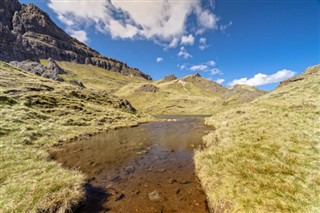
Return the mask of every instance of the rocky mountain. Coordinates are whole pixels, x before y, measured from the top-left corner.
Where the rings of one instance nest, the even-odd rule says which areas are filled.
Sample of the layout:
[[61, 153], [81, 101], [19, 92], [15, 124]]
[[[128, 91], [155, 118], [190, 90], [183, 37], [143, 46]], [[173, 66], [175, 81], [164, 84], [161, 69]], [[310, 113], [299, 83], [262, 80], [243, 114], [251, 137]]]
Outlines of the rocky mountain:
[[51, 20], [48, 14], [43, 11], [33, 4], [26, 5], [20, 4], [18, 0], [0, 0], [0, 60], [8, 62], [13, 61], [18, 61], [31, 60], [36, 61], [42, 59], [52, 58], [58, 61], [71, 61], [83, 64], [89, 64], [103, 68], [107, 70], [129, 76], [138, 76], [148, 80], [152, 80], [150, 76], [135, 68], [131, 68], [126, 64], [115, 59], [109, 58], [102, 55], [76, 39], [71, 37]]

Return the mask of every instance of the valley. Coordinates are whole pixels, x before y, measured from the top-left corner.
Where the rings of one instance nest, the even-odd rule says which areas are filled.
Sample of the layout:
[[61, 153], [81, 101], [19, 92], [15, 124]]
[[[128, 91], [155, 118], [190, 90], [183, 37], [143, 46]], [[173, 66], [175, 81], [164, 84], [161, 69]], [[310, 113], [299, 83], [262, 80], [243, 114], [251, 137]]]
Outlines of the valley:
[[[124, 5], [113, 5], [113, 1], [98, 1], [75, 16], [71, 7], [61, 7], [58, 13], [55, 4], [63, 3], [68, 4], [78, 2], [54, 1], [25, 4], [16, 0], [0, 0], [0, 212], [148, 212], [211, 212], [320, 212], [320, 67], [318, 63], [299, 74], [289, 69], [283, 69], [269, 75], [260, 71], [250, 77], [239, 77], [236, 72], [245, 73], [240, 57], [250, 57], [250, 69], [259, 65], [265, 69], [278, 66], [270, 65], [271, 61], [256, 62], [256, 58], [271, 46], [267, 41], [252, 46], [270, 45], [250, 52], [237, 47], [247, 40], [242, 38], [235, 47], [210, 50], [209, 38], [204, 37], [205, 30], [219, 30], [223, 36], [231, 40], [236, 36], [224, 32], [233, 24], [220, 25], [220, 17], [210, 12], [210, 5], [202, 5], [200, 1], [183, 1], [178, 3], [191, 4], [184, 17], [180, 17], [183, 27], [174, 35], [151, 36], [151, 27], [136, 23], [131, 13], [120, 8]], [[172, 74], [146, 73], [123, 62], [99, 53], [87, 44], [101, 41], [102, 49], [127, 57], [143, 67], [150, 67], [152, 63], [144, 59], [137, 62], [138, 53], [128, 47], [136, 42], [145, 53], [154, 57], [152, 68], [159, 69], [170, 65], [176, 69]], [[171, 12], [169, 5], [180, 11], [183, 7], [174, 7], [174, 1], [158, 1], [155, 7], [163, 6], [159, 21], [153, 22], [162, 27], [172, 19], [167, 13]], [[216, 58], [230, 72], [228, 81], [212, 57], [220, 49], [231, 54], [241, 49], [236, 60]], [[109, 40], [91, 40], [82, 28], [94, 31], [92, 38], [100, 38], [100, 34], [107, 35]], [[306, 65], [293, 57], [284, 61], [290, 66], [299, 67]], [[105, 18], [121, 18], [121, 22], [110, 20], [106, 22], [96, 16], [101, 15]], [[104, 3], [102, 13], [93, 13], [99, 3]], [[268, 84], [275, 85], [269, 92], [258, 88]], [[122, 49], [115, 49], [123, 42], [133, 42]], [[189, 25], [189, 15], [198, 21]], [[191, 49], [199, 51], [197, 55], [187, 52]], [[168, 28], [179, 30], [174, 23]], [[174, 75], [178, 72], [185, 73], [178, 78]], [[269, 56], [282, 56], [274, 51]], [[85, 0], [75, 8], [89, 3]], [[145, 43], [153, 41], [156, 48]], [[166, 76], [154, 80], [153, 76]], [[111, 34], [120, 29], [121, 33]], [[277, 51], [284, 49], [277, 46]], [[153, 48], [157, 51], [148, 53]], [[40, 4], [42, 9], [34, 4]]]

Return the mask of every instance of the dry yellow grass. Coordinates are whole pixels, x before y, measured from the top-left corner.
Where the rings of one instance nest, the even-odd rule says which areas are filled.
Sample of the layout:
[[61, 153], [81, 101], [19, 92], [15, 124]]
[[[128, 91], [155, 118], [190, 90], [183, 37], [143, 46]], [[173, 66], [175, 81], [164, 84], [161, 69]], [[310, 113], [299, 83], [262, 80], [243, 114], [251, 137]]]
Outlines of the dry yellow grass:
[[[126, 76], [119, 73], [107, 71], [108, 70], [91, 65], [73, 63], [71, 62], [57, 61], [58, 65], [65, 70], [68, 74], [60, 76], [67, 82], [74, 79], [81, 81], [87, 88], [97, 90], [101, 90], [109, 93], [113, 93], [122, 87], [130, 83], [134, 83], [149, 82], [142, 78], [134, 76]], [[41, 60], [41, 63], [46, 66], [48, 64], [47, 60]]]
[[156, 92], [137, 92], [138, 89], [145, 84], [145, 82], [128, 84], [117, 91], [115, 95], [127, 99], [138, 109], [149, 114], [160, 115], [176, 115], [180, 114], [189, 115], [208, 115], [234, 107], [243, 103], [248, 102], [261, 95], [265, 92], [251, 88], [237, 89], [229, 89], [209, 80], [191, 75], [183, 78], [167, 82], [162, 80], [153, 82], [150, 82], [160, 90]]
[[208, 146], [202, 151], [197, 151], [195, 157], [197, 174], [208, 197], [209, 205], [214, 212], [320, 212], [320, 206], [320, 94], [320, 66], [315, 66], [310, 68], [300, 76], [300, 80], [286, 84], [244, 106], [214, 115], [206, 120], [206, 124], [213, 126], [217, 129], [203, 138]]
[[[248, 102], [265, 93], [255, 88], [243, 86], [233, 89], [229, 89], [209, 80], [191, 75], [183, 78], [171, 81], [150, 81], [134, 76], [125, 76], [119, 73], [109, 72], [104, 69], [90, 65], [80, 64], [70, 62], [56, 61], [62, 68], [67, 71], [67, 75], [60, 75], [67, 82], [74, 79], [83, 82], [86, 87], [97, 91], [105, 91], [128, 100], [137, 109], [143, 112], [154, 115], [176, 115], [180, 114], [191, 115], [208, 115], [231, 108], [243, 103]], [[147, 84], [151, 84], [159, 88], [159, 92], [136, 92], [140, 87]], [[41, 60], [42, 65], [47, 65], [47, 60]]]
[[86, 89], [80, 89], [67, 83], [55, 82], [12, 67], [6, 63], [0, 62], [0, 168], [0, 212], [63, 212], [68, 211], [84, 199], [83, 185], [85, 177], [80, 172], [67, 170], [50, 160], [45, 150], [49, 147], [58, 143], [69, 141], [76, 137], [119, 127], [130, 126], [153, 119], [140, 113], [132, 114], [122, 107], [118, 98], [101, 91]]

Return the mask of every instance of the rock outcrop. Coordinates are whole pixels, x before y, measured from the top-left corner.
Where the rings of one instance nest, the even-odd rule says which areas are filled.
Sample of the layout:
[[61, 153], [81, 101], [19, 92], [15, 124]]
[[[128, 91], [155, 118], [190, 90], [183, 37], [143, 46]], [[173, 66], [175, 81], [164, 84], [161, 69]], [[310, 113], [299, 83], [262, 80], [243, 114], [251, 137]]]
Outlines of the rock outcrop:
[[224, 93], [222, 95], [223, 98], [225, 99], [232, 98], [230, 99], [238, 98], [236, 99], [240, 102], [249, 102], [255, 99], [260, 96], [264, 95], [265, 94], [269, 92], [262, 90], [261, 90], [255, 87], [246, 85], [240, 85], [238, 84], [233, 87], [234, 88], [229, 89]]
[[53, 80], [63, 82], [61, 81], [65, 81], [58, 75], [62, 74], [66, 74], [66, 73], [63, 69], [59, 67], [55, 61], [53, 59], [49, 58], [48, 63], [48, 67], [45, 66], [37, 62], [35, 62], [28, 60], [19, 62], [17, 61], [12, 61], [9, 63], [13, 66], [26, 71], [31, 72], [37, 75]]
[[167, 76], [162, 80], [164, 81], [168, 81], [166, 82], [176, 80], [177, 78], [175, 75], [171, 74]]
[[146, 84], [144, 85], [134, 91], [137, 92], [152, 92], [154, 93], [159, 91], [160, 89], [157, 87], [151, 84]]
[[82, 82], [77, 80], [71, 80], [70, 83], [72, 83], [74, 85], [79, 87], [83, 89], [84, 88], [86, 88]]
[[73, 61], [77, 63], [89, 64], [100, 67], [113, 72], [123, 73], [123, 75], [134, 76], [139, 76], [148, 80], [152, 80], [150, 76], [135, 68], [131, 68], [126, 64], [115, 59], [109, 58], [102, 55], [76, 39], [71, 37], [51, 20], [48, 14], [44, 12], [33, 4], [26, 5], [20, 4], [18, 0], [0, 0], [0, 60], [8, 62], [13, 61], [20, 61], [29, 60], [36, 61], [40, 59], [45, 59], [52, 58], [61, 61]]

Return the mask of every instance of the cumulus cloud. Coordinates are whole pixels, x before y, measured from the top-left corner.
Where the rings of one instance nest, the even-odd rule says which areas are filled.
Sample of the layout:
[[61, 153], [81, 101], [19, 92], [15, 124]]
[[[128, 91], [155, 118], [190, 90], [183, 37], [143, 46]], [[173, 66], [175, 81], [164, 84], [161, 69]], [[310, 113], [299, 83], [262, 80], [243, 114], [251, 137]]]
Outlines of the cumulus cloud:
[[86, 32], [82, 30], [78, 30], [69, 29], [65, 30], [73, 37], [80, 41], [85, 43], [86, 42], [88, 41], [88, 37]]
[[201, 7], [197, 6], [196, 11], [198, 17], [198, 21], [203, 30], [208, 28], [209, 29], [217, 28], [217, 23], [219, 19], [212, 13], [208, 10], [203, 10]]
[[181, 43], [179, 44], [184, 45], [191, 45], [191, 47], [194, 43], [195, 39], [191, 33], [189, 36], [182, 36], [181, 41]]
[[[108, 0], [93, 1], [88, 0], [74, 1], [48, 0], [48, 5], [57, 15], [60, 21], [71, 28], [76, 27], [77, 31], [81, 27], [87, 27], [94, 26], [100, 32], [109, 34], [116, 39], [143, 39], [152, 40], [156, 43], [169, 48], [176, 47], [179, 42], [186, 42], [193, 45], [193, 36], [184, 37], [185, 32], [200, 34], [207, 30], [218, 28], [218, 19], [211, 9], [203, 7], [201, 0], [185, 1], [170, 1], [166, 0], [150, 1], [146, 0], [136, 1]], [[188, 17], [194, 14], [195, 20], [194, 26], [188, 28], [187, 23]]]
[[228, 86], [234, 87], [232, 86], [239, 84], [243, 84], [251, 86], [260, 86], [269, 84], [278, 83], [289, 78], [293, 77], [295, 74], [296, 73], [291, 70], [285, 69], [281, 70], [280, 70], [275, 73], [270, 75], [259, 73], [255, 75], [251, 78], [246, 78], [236, 79], [228, 83]]
[[226, 80], [222, 79], [216, 79], [215, 82], [219, 84], [221, 84]]
[[158, 63], [159, 63], [163, 61], [163, 58], [159, 57], [156, 59], [157, 64]]
[[188, 50], [185, 49], [185, 47], [181, 47], [179, 52], [178, 55], [180, 57], [186, 59], [192, 58], [192, 55], [186, 51]]
[[206, 38], [202, 37], [199, 39], [199, 49], [202, 50], [206, 49], [208, 46], [206, 42], [207, 42]]

